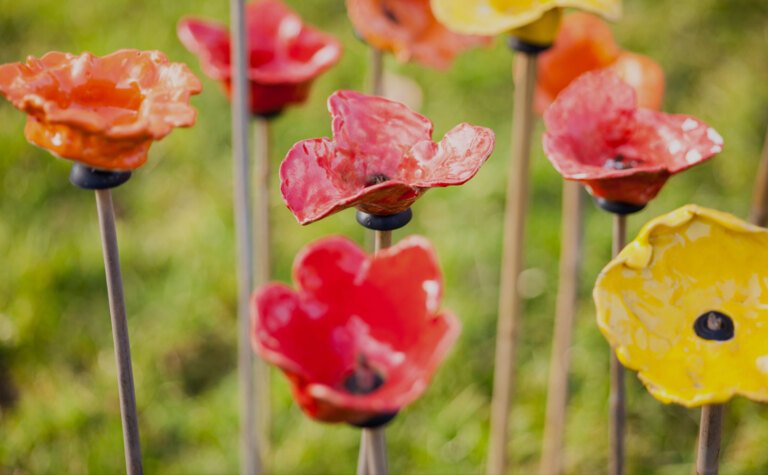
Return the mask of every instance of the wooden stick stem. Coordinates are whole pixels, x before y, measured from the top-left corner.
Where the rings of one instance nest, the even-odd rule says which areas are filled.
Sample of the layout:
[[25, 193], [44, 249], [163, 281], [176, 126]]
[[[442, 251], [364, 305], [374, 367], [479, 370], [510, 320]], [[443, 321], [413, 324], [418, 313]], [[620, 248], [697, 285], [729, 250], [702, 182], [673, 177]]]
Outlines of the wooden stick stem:
[[505, 474], [507, 470], [508, 422], [513, 391], [516, 365], [516, 346], [521, 307], [519, 292], [519, 278], [523, 264], [523, 246], [528, 200], [529, 167], [533, 124], [533, 99], [535, 87], [537, 58], [535, 54], [518, 53], [516, 57], [514, 110], [513, 117], [511, 167], [509, 172], [507, 192], [507, 205], [504, 221], [502, 263], [500, 281], [500, 291], [493, 392], [491, 411], [491, 427], [487, 471], [489, 475]]
[[719, 457], [721, 446], [721, 440], [724, 405], [707, 405], [702, 407], [701, 412], [701, 418], [698, 445], [697, 466], [696, 471], [697, 475], [717, 475], [719, 468]]
[[95, 191], [106, 277], [115, 355], [117, 364], [117, 372], [126, 464], [126, 472], [130, 475], [141, 475], [143, 471], [134, 385], [126, 311], [120, 264], [112, 196], [110, 189], [98, 189]]
[[[613, 351], [611, 351], [610, 370], [610, 384], [609, 407], [610, 414], [609, 421], [610, 446], [609, 469], [610, 475], [621, 475], [624, 471], [624, 458], [625, 450], [624, 443], [625, 421], [625, 399], [624, 368]], [[626, 241], [626, 215], [614, 214], [613, 223], [613, 235], [612, 256], [617, 256], [624, 246]]]
[[369, 86], [372, 95], [379, 96], [384, 96], [385, 92], [384, 87], [384, 53], [379, 49], [374, 47], [370, 47], [369, 76]]
[[544, 439], [539, 469], [539, 475], [560, 475], [563, 471], [565, 458], [563, 452], [568, 396], [568, 378], [570, 363], [570, 351], [573, 329], [577, 312], [581, 246], [583, 234], [583, 210], [582, 187], [578, 182], [565, 181], [563, 185], [562, 208], [561, 241], [558, 293], [556, 303], [555, 325], [550, 366]]
[[768, 131], [767, 131], [763, 147], [761, 159], [758, 170], [754, 187], [752, 208], [750, 214], [750, 222], [761, 227], [768, 225]]
[[[383, 427], [374, 429], [363, 429], [361, 436], [361, 445], [358, 460], [357, 475], [383, 475], [388, 474], [386, 448], [385, 429]], [[392, 231], [373, 231], [374, 235], [374, 254], [391, 246], [392, 242]]]
[[[272, 260], [272, 241], [270, 199], [270, 119], [257, 116], [253, 118], [254, 158], [254, 180], [255, 186], [254, 221], [255, 225], [254, 236], [255, 260], [253, 264], [255, 271], [255, 288], [259, 288], [269, 282], [271, 278]], [[259, 439], [261, 460], [266, 465], [268, 455], [271, 451], [270, 442], [271, 413], [270, 394], [270, 377], [269, 366], [261, 359], [255, 358], [254, 362], [255, 374], [255, 387], [256, 421], [257, 433], [261, 435]]]

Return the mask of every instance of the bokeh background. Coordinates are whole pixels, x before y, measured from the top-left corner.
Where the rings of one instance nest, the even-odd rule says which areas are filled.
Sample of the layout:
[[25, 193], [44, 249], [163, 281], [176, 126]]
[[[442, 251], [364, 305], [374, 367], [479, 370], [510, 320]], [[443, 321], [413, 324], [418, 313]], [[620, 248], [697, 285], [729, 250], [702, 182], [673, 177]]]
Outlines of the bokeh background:
[[[148, 164], [115, 193], [146, 473], [220, 474], [237, 472], [236, 296], [228, 103], [216, 83], [204, 78], [204, 93], [193, 100], [200, 113], [196, 127], [177, 131], [153, 147]], [[73, 188], [67, 181], [69, 164], [27, 144], [22, 135], [24, 116], [0, 100], [0, 474], [121, 473], [124, 467], [113, 353], [93, 194]], [[447, 280], [444, 303], [464, 320], [464, 335], [424, 397], [402, 413], [389, 430], [392, 473], [482, 473], [487, 446], [501, 235], [512, 101], [512, 56], [499, 39], [493, 46], [464, 54], [450, 71], [441, 73], [387, 60], [387, 66], [424, 86], [423, 112], [435, 122], [437, 137], [462, 120], [494, 128], [498, 138], [497, 151], [474, 180], [459, 188], [433, 190], [415, 205], [415, 218], [406, 232], [428, 235], [437, 248]], [[665, 110], [697, 115], [725, 136], [726, 150], [712, 161], [672, 179], [648, 209], [630, 218], [630, 237], [649, 219], [691, 201], [746, 217], [768, 115], [768, 2], [761, 0], [626, 0], [624, 19], [613, 27], [623, 48], [650, 55], [662, 64], [668, 80]], [[0, 62], [17, 61], [52, 50], [105, 54], [120, 48], [160, 49], [202, 75], [196, 59], [181, 46], [174, 33], [177, 20], [186, 14], [228, 20], [228, 3], [223, 1], [81, 0], [0, 0]], [[558, 261], [561, 180], [543, 156], [538, 138], [534, 143], [533, 182], [526, 251], [525, 316], [521, 336], [519, 382], [511, 419], [511, 455], [517, 473], [535, 472], [540, 451]], [[590, 289], [610, 253], [610, 217], [589, 205], [579, 317], [573, 348], [572, 394], [567, 433], [568, 473], [604, 473], [607, 454], [608, 347], [596, 328]], [[336, 34], [346, 46], [341, 64], [318, 80], [306, 106], [291, 109], [274, 122], [272, 162], [275, 168], [293, 142], [331, 133], [324, 99], [337, 88], [364, 88], [367, 49], [355, 39], [341, 0], [288, 1], [309, 22]], [[275, 473], [354, 473], [359, 431], [309, 422], [291, 401], [285, 380], [275, 371], [271, 397], [274, 409], [270, 464]], [[628, 473], [690, 474], [699, 412], [661, 404], [650, 397], [631, 373], [628, 378]], [[739, 398], [728, 407], [723, 445], [722, 474], [768, 473], [768, 408]], [[274, 173], [272, 199], [275, 233], [275, 279], [288, 282], [293, 256], [305, 243], [335, 232], [365, 242], [350, 210], [307, 227], [300, 227], [282, 203]]]

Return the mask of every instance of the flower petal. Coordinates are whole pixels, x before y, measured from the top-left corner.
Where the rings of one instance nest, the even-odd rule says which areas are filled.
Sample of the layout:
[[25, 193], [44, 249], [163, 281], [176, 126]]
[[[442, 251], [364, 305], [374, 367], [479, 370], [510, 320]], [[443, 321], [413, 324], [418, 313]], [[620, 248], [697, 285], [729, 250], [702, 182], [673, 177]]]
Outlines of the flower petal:
[[401, 174], [414, 186], [427, 188], [438, 186], [460, 185], [466, 182], [474, 176], [492, 153], [495, 145], [495, 136], [492, 130], [464, 123], [455, 127], [447, 133], [439, 145], [430, 140], [415, 145], [403, 162]]
[[[654, 396], [664, 402], [675, 402], [689, 407], [727, 402], [736, 393], [758, 401], [768, 402], [768, 369], [761, 364], [768, 352], [764, 343], [768, 337], [768, 281], [763, 275], [768, 262], [768, 231], [748, 224], [730, 215], [691, 204], [647, 223], [635, 239], [602, 271], [596, 283], [594, 292], [599, 327], [625, 365], [639, 372], [639, 377]], [[731, 339], [720, 341], [699, 336], [695, 328], [696, 322], [711, 312], [718, 312], [731, 319], [734, 329]]]
[[405, 105], [379, 97], [366, 95], [352, 91], [337, 91], [328, 98], [328, 107], [333, 119], [332, 128], [337, 150], [345, 155], [352, 157], [354, 162], [365, 167], [357, 169], [358, 179], [365, 181], [366, 175], [381, 174], [391, 179], [397, 179], [399, 175], [399, 167], [402, 159], [414, 144], [426, 140], [431, 140], [432, 132], [432, 123], [425, 117], [408, 109]]

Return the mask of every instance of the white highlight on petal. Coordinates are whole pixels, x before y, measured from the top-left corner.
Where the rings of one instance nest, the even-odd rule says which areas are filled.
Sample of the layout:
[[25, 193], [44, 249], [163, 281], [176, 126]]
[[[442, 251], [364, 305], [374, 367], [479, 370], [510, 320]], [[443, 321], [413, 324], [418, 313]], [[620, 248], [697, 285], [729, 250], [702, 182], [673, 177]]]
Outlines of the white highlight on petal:
[[683, 149], [683, 144], [678, 140], [674, 140], [669, 144], [668, 149], [669, 153], [674, 154], [678, 153], [679, 152]]
[[717, 131], [710, 127], [710, 128], [707, 129], [707, 137], [713, 142], [718, 145], [723, 145], [724, 141], [722, 137]]
[[681, 127], [683, 131], [688, 132], [693, 130], [697, 128], [699, 124], [697, 121], [691, 118], [687, 118], [683, 123]]
[[702, 157], [701, 153], [697, 150], [693, 149], [694, 150], [690, 150], [686, 153], [685, 160], [690, 164], [695, 163], [701, 160], [703, 158]]
[[439, 307], [439, 298], [440, 286], [438, 282], [434, 280], [427, 280], [422, 283], [422, 287], [426, 294], [427, 299], [426, 303], [427, 309], [431, 314], [437, 311]]
[[768, 355], [763, 355], [765, 356], [758, 357], [756, 360], [756, 364], [759, 371], [765, 374], [768, 374]]

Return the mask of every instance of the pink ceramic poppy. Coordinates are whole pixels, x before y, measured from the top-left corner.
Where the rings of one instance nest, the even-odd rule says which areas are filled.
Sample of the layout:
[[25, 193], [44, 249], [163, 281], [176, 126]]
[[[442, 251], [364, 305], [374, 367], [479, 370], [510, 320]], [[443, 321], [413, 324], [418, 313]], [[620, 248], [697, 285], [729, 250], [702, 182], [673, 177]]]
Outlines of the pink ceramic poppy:
[[[251, 87], [251, 110], [253, 114], [267, 115], [279, 112], [291, 103], [300, 103], [306, 100], [311, 83], [315, 78], [338, 62], [341, 54], [341, 45], [335, 38], [303, 24], [300, 17], [279, 0], [257, 0], [246, 4], [246, 26], [248, 35], [249, 61], [248, 77]], [[180, 21], [177, 31], [180, 40], [191, 52], [199, 56], [205, 73], [210, 77], [222, 82], [229, 96], [231, 92], [230, 35], [226, 27], [217, 23], [199, 19], [190, 18]]]
[[635, 90], [609, 69], [583, 74], [561, 93], [544, 115], [547, 130], [544, 136], [544, 149], [550, 161], [564, 178], [583, 182], [593, 196], [610, 202], [643, 205], [655, 197], [670, 176], [708, 159], [722, 150], [723, 140], [715, 130], [697, 119], [689, 116], [667, 114], [637, 107]]
[[195, 123], [196, 111], [189, 103], [190, 96], [201, 92], [201, 84], [187, 66], [179, 63], [170, 63], [165, 55], [158, 51], [142, 51], [125, 49], [99, 58], [87, 52], [80, 55], [52, 51], [39, 58], [29, 57], [26, 62], [0, 65], [0, 91], [13, 105], [27, 114], [25, 134], [28, 141], [59, 156], [103, 170], [132, 170], [145, 163], [151, 143], [168, 135], [176, 127], [189, 127]]
[[295, 259], [293, 274], [296, 291], [282, 284], [270, 284], [255, 293], [252, 299], [252, 340], [255, 351], [267, 361], [279, 367], [290, 380], [296, 401], [309, 416], [324, 422], [346, 422], [357, 425], [367, 425], [372, 420], [396, 412], [419, 397], [460, 333], [460, 323], [451, 313], [439, 311], [442, 288], [442, 277], [432, 246], [424, 237], [412, 236], [373, 256], [368, 256], [350, 240], [338, 237], [325, 238], [307, 246]]
[[405, 211], [429, 188], [463, 184], [474, 176], [493, 150], [495, 138], [492, 130], [463, 123], [450, 130], [439, 144], [432, 141], [432, 123], [425, 117], [408, 109], [405, 105], [382, 98], [351, 91], [336, 91], [327, 102], [332, 117], [333, 141], [326, 138], [306, 140], [295, 144], [288, 153], [280, 167], [281, 191], [285, 202], [301, 224], [307, 224], [354, 205], [366, 213], [377, 215], [392, 215]]

